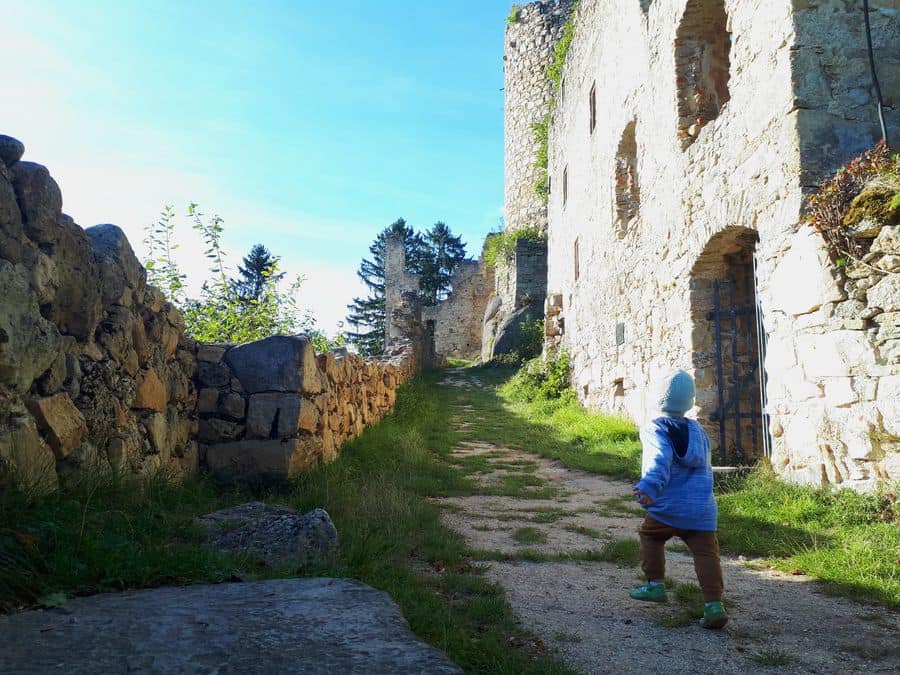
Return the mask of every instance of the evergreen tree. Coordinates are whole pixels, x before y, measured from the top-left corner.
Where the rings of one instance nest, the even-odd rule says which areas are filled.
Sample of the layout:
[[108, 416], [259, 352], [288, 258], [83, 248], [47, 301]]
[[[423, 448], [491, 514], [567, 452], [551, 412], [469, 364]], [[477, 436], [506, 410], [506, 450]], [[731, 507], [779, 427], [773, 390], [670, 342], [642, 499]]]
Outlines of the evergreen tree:
[[378, 235], [370, 247], [371, 259], [363, 259], [357, 274], [369, 289], [369, 296], [364, 298], [355, 298], [348, 308], [347, 323], [354, 328], [347, 333], [348, 340], [355, 345], [360, 352], [366, 355], [377, 354], [384, 350], [385, 300], [385, 241], [390, 235], [398, 234], [403, 237], [406, 251], [406, 271], [413, 273], [421, 273], [426, 259], [425, 246], [422, 237], [406, 225], [406, 221], [400, 218]]
[[279, 261], [278, 257], [272, 255], [263, 244], [255, 244], [248, 255], [243, 258], [243, 266], [238, 266], [239, 278], [231, 280], [231, 289], [244, 304], [260, 300], [263, 293], [266, 288], [278, 283], [286, 274], [277, 272]]
[[450, 228], [444, 223], [438, 220], [432, 228], [425, 233], [424, 238], [428, 246], [428, 260], [423, 271], [422, 285], [425, 304], [432, 305], [446, 299], [452, 289], [451, 279], [454, 272], [459, 265], [466, 257], [465, 245], [460, 236], [454, 236]]

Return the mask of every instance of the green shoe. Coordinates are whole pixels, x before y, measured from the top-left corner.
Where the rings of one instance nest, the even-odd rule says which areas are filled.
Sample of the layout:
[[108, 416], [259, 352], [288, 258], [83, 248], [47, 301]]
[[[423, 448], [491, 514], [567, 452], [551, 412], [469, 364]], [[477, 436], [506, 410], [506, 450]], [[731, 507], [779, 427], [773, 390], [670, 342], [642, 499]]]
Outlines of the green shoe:
[[648, 583], [633, 589], [629, 593], [630, 597], [637, 600], [653, 602], [667, 602], [667, 597], [665, 587], [661, 584], [651, 584]]
[[704, 607], [704, 615], [700, 623], [703, 628], [714, 629], [719, 629], [725, 626], [728, 620], [728, 616], [722, 602], [714, 602]]

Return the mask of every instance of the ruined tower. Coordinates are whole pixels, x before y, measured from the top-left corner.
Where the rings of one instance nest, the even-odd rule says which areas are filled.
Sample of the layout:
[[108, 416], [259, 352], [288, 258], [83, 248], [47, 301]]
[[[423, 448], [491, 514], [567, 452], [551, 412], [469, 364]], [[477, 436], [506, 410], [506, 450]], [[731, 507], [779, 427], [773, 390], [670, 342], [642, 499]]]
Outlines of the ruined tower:
[[554, 91], [545, 71], [553, 59], [554, 50], [573, 5], [573, 0], [543, 0], [519, 7], [515, 5], [509, 18], [505, 34], [504, 57], [505, 91], [504, 143], [505, 163], [505, 199], [504, 208], [505, 226], [507, 230], [536, 226], [546, 232], [547, 214], [546, 201], [535, 189], [543, 173], [535, 164], [539, 144], [536, 140], [533, 126], [546, 118]]
[[[574, 0], [543, 0], [523, 6], [514, 6], [510, 14], [505, 34], [504, 57], [505, 87], [504, 149], [505, 157], [505, 192], [504, 217], [506, 232], [527, 228], [536, 228], [543, 234], [548, 230], [546, 196], [539, 193], [538, 186], [546, 188], [546, 171], [536, 163], [541, 146], [534, 127], [546, 121], [554, 94], [554, 85], [547, 76], [547, 68], [554, 58], [554, 51], [574, 4]], [[500, 265], [495, 274], [495, 291], [484, 318], [482, 359], [486, 361], [503, 354], [520, 349], [520, 326], [542, 319], [547, 277], [547, 241], [523, 239], [518, 240], [511, 258]]]

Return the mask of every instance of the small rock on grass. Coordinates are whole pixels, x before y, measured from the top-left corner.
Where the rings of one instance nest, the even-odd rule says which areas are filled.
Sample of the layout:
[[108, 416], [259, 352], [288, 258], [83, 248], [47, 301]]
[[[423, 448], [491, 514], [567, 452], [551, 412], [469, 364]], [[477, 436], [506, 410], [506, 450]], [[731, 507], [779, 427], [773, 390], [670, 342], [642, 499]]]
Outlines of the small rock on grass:
[[206, 531], [211, 547], [230, 553], [254, 553], [262, 557], [269, 566], [289, 565], [308, 566], [327, 563], [336, 557], [338, 549], [338, 534], [328, 513], [322, 509], [316, 509], [306, 514], [301, 514], [285, 506], [268, 504], [261, 502], [252, 502], [210, 513], [199, 518], [198, 523]]

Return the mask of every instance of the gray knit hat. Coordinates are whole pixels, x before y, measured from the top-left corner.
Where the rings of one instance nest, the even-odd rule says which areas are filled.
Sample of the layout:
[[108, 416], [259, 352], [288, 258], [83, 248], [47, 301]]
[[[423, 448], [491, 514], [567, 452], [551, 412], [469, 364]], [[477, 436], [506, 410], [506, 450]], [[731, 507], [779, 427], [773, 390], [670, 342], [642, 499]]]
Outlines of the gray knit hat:
[[658, 382], [656, 390], [656, 397], [657, 409], [672, 417], [681, 417], [694, 406], [695, 388], [693, 378], [685, 370], [672, 370], [662, 376]]

